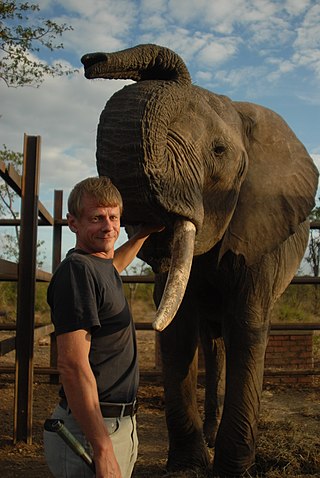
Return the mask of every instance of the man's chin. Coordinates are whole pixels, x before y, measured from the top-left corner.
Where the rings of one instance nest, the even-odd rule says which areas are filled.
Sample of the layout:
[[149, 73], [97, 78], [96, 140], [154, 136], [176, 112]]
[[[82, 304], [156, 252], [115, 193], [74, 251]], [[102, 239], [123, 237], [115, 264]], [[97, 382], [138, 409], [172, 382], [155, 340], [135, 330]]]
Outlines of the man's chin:
[[100, 243], [96, 243], [96, 248], [95, 248], [97, 252], [103, 252], [107, 254], [113, 253], [114, 251], [115, 241], [114, 239], [110, 239], [106, 240], [104, 239], [100, 241], [98, 242]]

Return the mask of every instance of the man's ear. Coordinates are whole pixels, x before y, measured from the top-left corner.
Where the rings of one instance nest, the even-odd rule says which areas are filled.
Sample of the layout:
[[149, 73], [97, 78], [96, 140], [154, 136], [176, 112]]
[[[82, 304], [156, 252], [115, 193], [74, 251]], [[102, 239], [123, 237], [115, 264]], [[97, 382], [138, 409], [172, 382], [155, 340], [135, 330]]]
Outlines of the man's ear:
[[69, 213], [67, 213], [67, 219], [69, 228], [73, 233], [77, 233], [78, 229], [77, 228], [77, 224], [76, 226], [77, 221], [75, 217], [71, 214]]

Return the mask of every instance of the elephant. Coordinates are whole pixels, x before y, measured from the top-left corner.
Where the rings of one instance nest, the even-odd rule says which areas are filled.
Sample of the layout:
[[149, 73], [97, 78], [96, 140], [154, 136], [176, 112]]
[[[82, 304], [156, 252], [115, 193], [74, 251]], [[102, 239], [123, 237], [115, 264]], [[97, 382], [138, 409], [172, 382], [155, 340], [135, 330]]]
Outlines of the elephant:
[[[153, 326], [159, 334], [162, 364], [166, 419], [169, 443], [167, 467], [171, 471], [212, 467], [213, 476], [236, 477], [254, 469], [258, 421], [263, 384], [264, 360], [270, 327], [270, 315], [275, 302], [289, 285], [299, 266], [307, 246], [309, 231], [309, 215], [314, 205], [319, 173], [306, 149], [286, 123], [276, 112], [253, 103], [236, 101], [193, 84], [187, 67], [180, 56], [168, 48], [153, 44], [142, 44], [121, 51], [109, 53], [88, 53], [81, 58], [86, 78], [123, 79], [134, 80], [109, 97], [100, 116], [97, 132], [97, 174], [108, 176], [121, 192], [124, 203], [122, 222], [130, 236], [142, 223], [164, 224], [164, 231], [150, 236], [138, 255], [151, 266], [155, 274], [154, 298], [157, 310]], [[206, 365], [206, 388], [204, 420], [200, 414], [196, 397], [198, 374], [198, 349], [201, 341]], [[208, 446], [214, 447], [214, 457], [211, 465]]]

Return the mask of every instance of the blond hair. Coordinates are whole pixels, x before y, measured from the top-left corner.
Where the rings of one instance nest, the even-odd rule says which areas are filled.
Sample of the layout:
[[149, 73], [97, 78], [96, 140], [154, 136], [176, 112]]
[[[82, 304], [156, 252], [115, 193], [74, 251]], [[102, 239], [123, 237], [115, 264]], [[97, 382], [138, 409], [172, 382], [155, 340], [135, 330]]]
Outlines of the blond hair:
[[99, 177], [90, 177], [83, 180], [75, 185], [70, 194], [68, 200], [68, 210], [70, 214], [77, 218], [80, 218], [82, 214], [82, 199], [85, 194], [97, 200], [98, 204], [101, 206], [114, 207], [119, 206], [122, 215], [123, 205], [121, 194], [108, 177], [101, 176]]

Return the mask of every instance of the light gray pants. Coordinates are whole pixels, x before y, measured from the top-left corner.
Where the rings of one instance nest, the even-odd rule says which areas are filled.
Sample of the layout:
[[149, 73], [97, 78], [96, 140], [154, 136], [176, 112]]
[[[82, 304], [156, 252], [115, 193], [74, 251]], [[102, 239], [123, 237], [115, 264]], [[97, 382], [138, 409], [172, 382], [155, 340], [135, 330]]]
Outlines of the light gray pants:
[[[44, 431], [44, 445], [46, 461], [51, 472], [55, 478], [93, 478], [94, 474], [80, 457], [75, 454], [58, 434], [53, 432]], [[122, 478], [130, 478], [137, 458], [138, 450], [138, 442], [136, 422], [136, 417], [128, 417], [120, 418], [105, 418], [104, 420], [112, 442], [115, 454], [121, 470]], [[71, 414], [58, 405], [54, 411], [51, 418], [59, 419], [63, 420], [65, 425], [69, 430], [79, 441], [90, 455], [92, 454], [91, 447], [82, 432], [78, 424]]]

